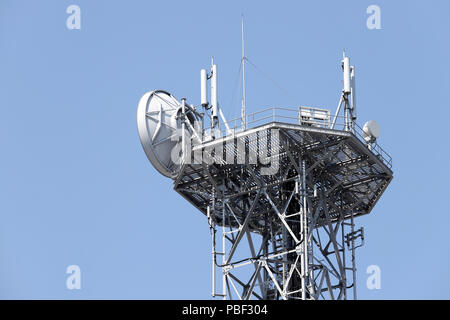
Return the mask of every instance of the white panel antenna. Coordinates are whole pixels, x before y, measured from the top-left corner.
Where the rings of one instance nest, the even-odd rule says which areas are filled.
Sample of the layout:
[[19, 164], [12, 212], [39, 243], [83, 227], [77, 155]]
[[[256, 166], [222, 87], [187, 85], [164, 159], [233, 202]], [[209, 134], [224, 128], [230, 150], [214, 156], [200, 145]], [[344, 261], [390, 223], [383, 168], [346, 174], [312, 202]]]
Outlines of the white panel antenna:
[[218, 87], [217, 65], [213, 63], [212, 65], [211, 72], [211, 100], [212, 116], [214, 121], [216, 121], [218, 114], [218, 95], [217, 91]]
[[346, 57], [344, 51], [344, 56], [342, 61], [343, 75], [343, 81], [344, 85], [343, 92], [347, 94], [350, 94], [351, 92], [351, 84], [350, 65], [350, 61], [349, 57]]
[[353, 66], [351, 66], [351, 103], [352, 115], [352, 119], [354, 122], [357, 118], [356, 113], [356, 89], [355, 84], [355, 67]]
[[201, 104], [203, 107], [207, 107], [209, 103], [208, 104], [207, 93], [207, 78], [208, 78], [206, 69], [201, 69], [201, 73], [200, 71], [201, 77]]

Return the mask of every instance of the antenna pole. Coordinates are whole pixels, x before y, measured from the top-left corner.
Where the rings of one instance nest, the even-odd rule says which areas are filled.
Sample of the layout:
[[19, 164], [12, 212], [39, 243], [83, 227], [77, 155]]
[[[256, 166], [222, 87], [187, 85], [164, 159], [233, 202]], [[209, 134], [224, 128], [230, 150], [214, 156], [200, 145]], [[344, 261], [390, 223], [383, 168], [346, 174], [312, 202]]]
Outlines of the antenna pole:
[[[342, 103], [344, 104], [344, 131], [354, 131], [354, 122], [356, 119], [356, 112], [354, 115], [354, 108], [353, 110], [354, 100], [354, 67], [350, 65], [350, 59], [346, 56], [345, 49], [343, 51], [342, 69], [343, 73], [343, 88], [340, 100], [333, 120], [331, 125], [331, 129], [333, 129], [340, 111]], [[349, 97], [351, 97], [351, 102], [349, 98]]]
[[241, 113], [242, 131], [246, 130], [246, 110], [245, 112], [246, 104], [246, 100], [245, 79], [245, 61], [244, 40], [244, 17], [242, 14], [241, 27], [241, 31], [242, 51], [242, 59], [241, 59], [243, 74], [242, 72], [243, 80], [243, 89], [242, 98]]

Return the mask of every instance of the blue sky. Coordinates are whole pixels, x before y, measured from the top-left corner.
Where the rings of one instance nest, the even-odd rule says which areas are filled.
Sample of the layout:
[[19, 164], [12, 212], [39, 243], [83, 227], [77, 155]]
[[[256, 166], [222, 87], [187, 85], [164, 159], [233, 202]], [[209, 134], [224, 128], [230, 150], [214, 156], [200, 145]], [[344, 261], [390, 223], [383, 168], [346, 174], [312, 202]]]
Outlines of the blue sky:
[[[246, 16], [246, 53], [249, 58], [283, 87], [282, 91], [251, 67], [247, 67], [247, 103], [249, 112], [272, 106], [310, 105], [335, 110], [341, 89], [340, 61], [344, 47], [357, 69], [357, 94], [359, 123], [375, 118], [381, 126], [380, 143], [393, 157], [394, 180], [370, 215], [358, 219], [358, 225], [365, 227], [366, 245], [358, 251], [358, 295], [365, 299], [450, 299], [450, 255], [448, 247], [449, 210], [447, 206], [449, 173], [447, 167], [449, 156], [448, 135], [450, 73], [448, 1], [181, 1], [22, 1], [0, 0], [0, 172], [0, 298], [63, 299], [119, 298], [154, 299], [210, 299], [210, 238], [206, 219], [172, 190], [172, 182], [155, 171], [142, 150], [137, 133], [135, 117], [138, 99], [148, 90], [164, 89], [195, 104], [199, 103], [199, 69], [208, 67], [213, 54], [220, 69], [220, 101], [227, 117], [236, 117], [239, 111], [236, 84], [240, 60], [240, 13]], [[67, 290], [65, 269], [72, 264], [80, 265], [82, 275], [82, 290]], [[379, 265], [382, 273], [381, 290], [368, 290], [366, 268], [373, 264]], [[366, 8], [373, 3], [381, 7], [381, 30], [368, 30]], [[81, 30], [68, 30], [66, 9], [71, 3], [81, 7]]]

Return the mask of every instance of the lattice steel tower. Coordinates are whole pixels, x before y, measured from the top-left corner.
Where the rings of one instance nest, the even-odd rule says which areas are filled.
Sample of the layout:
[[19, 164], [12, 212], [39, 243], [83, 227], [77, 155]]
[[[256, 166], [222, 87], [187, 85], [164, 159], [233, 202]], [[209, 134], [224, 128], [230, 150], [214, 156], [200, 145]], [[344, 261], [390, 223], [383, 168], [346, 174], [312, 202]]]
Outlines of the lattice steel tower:
[[[300, 106], [293, 108], [271, 108], [246, 115], [244, 98], [241, 118], [227, 122], [219, 108], [217, 90], [217, 67], [213, 61], [211, 71], [201, 70], [201, 108], [188, 104], [184, 98], [180, 102], [164, 90], [145, 93], [139, 103], [137, 116], [139, 136], [148, 158], [158, 171], [174, 181], [174, 189], [206, 216], [211, 231], [212, 259], [212, 295], [216, 297], [244, 299], [339, 299], [356, 298], [356, 276], [355, 249], [364, 243], [364, 228], [355, 229], [354, 219], [371, 211], [393, 177], [391, 158], [378, 144], [379, 129], [376, 121], [369, 121], [361, 129], [356, 123], [354, 69], [345, 53], [342, 62], [344, 86], [336, 113], [332, 117], [329, 110]], [[207, 98], [207, 80], [211, 82], [211, 103]]]

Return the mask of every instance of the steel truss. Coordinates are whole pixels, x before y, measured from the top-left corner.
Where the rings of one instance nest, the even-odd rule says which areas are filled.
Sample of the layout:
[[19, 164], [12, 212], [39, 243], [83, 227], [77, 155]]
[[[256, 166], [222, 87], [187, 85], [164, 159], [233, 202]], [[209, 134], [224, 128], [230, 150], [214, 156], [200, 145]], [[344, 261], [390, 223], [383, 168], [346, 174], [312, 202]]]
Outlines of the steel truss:
[[[363, 240], [363, 229], [355, 230], [354, 217], [369, 213], [391, 180], [393, 172], [350, 132], [274, 123], [244, 132], [245, 150], [247, 154], [261, 154], [261, 141], [270, 141], [271, 147], [267, 156], [272, 162], [277, 161], [279, 165], [275, 173], [268, 175], [261, 174], [261, 164], [252, 164], [248, 155], [242, 164], [226, 164], [224, 155], [209, 154], [215, 161], [204, 161], [200, 164], [184, 164], [174, 186], [175, 190], [207, 216], [211, 231], [213, 274], [212, 295], [230, 299], [346, 299], [351, 296], [356, 298], [356, 271], [355, 256], [356, 242]], [[238, 158], [238, 137], [233, 137], [231, 144], [219, 139], [212, 144], [224, 146], [224, 153], [231, 152]], [[216, 285], [216, 269], [221, 269], [222, 277], [221, 287]], [[217, 232], [221, 234], [221, 251], [216, 248]], [[205, 151], [209, 145], [203, 144], [193, 149]], [[275, 141], [272, 130], [279, 130]]]

